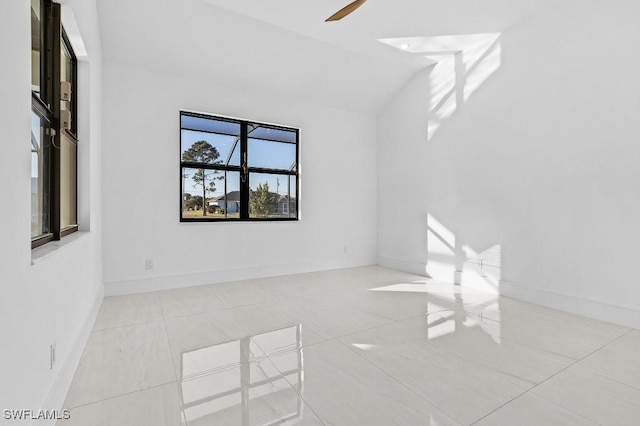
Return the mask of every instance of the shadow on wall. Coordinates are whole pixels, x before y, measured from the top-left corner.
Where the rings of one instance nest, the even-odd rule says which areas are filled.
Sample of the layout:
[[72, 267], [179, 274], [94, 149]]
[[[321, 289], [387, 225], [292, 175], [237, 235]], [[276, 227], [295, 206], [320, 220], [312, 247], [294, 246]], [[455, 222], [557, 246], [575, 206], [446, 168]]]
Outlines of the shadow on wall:
[[494, 293], [499, 293], [499, 284], [501, 276], [502, 253], [500, 244], [494, 244], [482, 249], [475, 249], [461, 242], [459, 238], [431, 215], [427, 217], [427, 245], [428, 249], [427, 272], [430, 277], [447, 282], [452, 282]]

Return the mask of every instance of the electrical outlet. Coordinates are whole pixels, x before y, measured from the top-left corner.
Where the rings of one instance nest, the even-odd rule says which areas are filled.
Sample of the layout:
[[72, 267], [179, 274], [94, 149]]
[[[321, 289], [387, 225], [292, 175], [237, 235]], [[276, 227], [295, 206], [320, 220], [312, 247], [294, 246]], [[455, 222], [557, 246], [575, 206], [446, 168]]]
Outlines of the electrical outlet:
[[56, 343], [54, 343], [50, 345], [50, 369], [53, 370], [56, 360]]
[[153, 270], [154, 268], [154, 264], [153, 259], [146, 259], [145, 262], [145, 266], [146, 270]]
[[343, 249], [344, 254], [347, 255], [348, 255], [349, 250], [348, 246], [345, 245]]

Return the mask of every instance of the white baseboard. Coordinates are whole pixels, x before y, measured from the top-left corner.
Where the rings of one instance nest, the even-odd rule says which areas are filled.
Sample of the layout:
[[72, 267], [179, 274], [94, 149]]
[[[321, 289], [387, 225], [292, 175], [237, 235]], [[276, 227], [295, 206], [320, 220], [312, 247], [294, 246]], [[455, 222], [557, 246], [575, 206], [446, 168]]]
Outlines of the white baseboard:
[[535, 289], [516, 282], [502, 280], [500, 283], [500, 295], [564, 311], [584, 316], [633, 328], [640, 329], [640, 309], [638, 308], [627, 306], [565, 294], [549, 290]]
[[[58, 374], [53, 384], [43, 405], [43, 409], [51, 409], [62, 410], [63, 404], [75, 374], [78, 365], [87, 342], [96, 320], [104, 295], [104, 287], [100, 286], [99, 292], [94, 303], [85, 320], [78, 334], [72, 343], [69, 351], [63, 362]], [[39, 426], [44, 425], [54, 425], [57, 420], [42, 420], [35, 423]]]
[[105, 283], [105, 297], [133, 294], [211, 284], [293, 274], [372, 265], [376, 264], [375, 256], [351, 257], [345, 257], [290, 264], [207, 271], [187, 274], [159, 276], [141, 279], [136, 279]]
[[383, 267], [401, 271], [429, 277], [427, 273], [427, 265], [424, 263], [401, 260], [382, 256], [377, 256], [377, 264]]

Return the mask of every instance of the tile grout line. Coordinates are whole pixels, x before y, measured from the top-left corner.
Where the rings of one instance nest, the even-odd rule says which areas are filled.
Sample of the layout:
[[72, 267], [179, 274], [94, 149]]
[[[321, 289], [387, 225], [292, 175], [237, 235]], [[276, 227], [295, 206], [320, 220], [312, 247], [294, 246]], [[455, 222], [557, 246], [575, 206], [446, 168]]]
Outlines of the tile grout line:
[[[325, 426], [327, 425], [322, 418], [313, 408], [298, 390], [282, 373], [271, 358], [273, 355], [268, 354], [260, 344], [254, 340], [248, 327], [241, 322], [233, 312], [230, 312], [234, 319], [240, 326], [249, 339], [251, 339], [264, 355], [264, 357], [256, 358], [253, 360], [249, 361], [249, 363], [259, 360], [267, 360], [276, 370], [284, 380], [294, 391], [319, 421]], [[275, 302], [261, 303], [255, 303], [257, 304], [239, 306], [232, 308], [227, 308], [224, 310], [231, 311], [238, 308], [251, 307], [271, 303], [281, 303], [281, 299], [275, 298]], [[304, 349], [320, 343], [328, 342], [336, 338], [332, 338], [324, 341], [305, 346], [300, 347], [301, 352]], [[280, 356], [289, 352], [289, 351], [277, 354], [276, 356]], [[298, 324], [302, 324], [299, 321]], [[186, 420], [186, 414], [185, 416], [185, 422]]]
[[[618, 340], [632, 331], [631, 329], [609, 342], [591, 352], [555, 373], [544, 380], [521, 393], [475, 421], [470, 425], [474, 425], [519, 398], [528, 393], [562, 373], [575, 366], [580, 362], [604, 348]], [[560, 407], [580, 417], [584, 418], [593, 423], [597, 423], [566, 407], [561, 406], [552, 401], [540, 396], [544, 400]]]
[[[97, 329], [95, 327], [92, 329], [92, 333], [98, 331], [104, 331], [117, 329], [131, 326], [149, 324], [161, 321], [165, 316], [161, 314], [160, 318], [138, 321], [136, 321], [119, 325], [106, 327]], [[111, 297], [126, 298], [133, 296], [144, 295], [149, 296], [155, 294], [158, 298], [158, 304], [160, 307], [162, 314], [162, 307], [161, 302], [158, 291], [154, 291], [150, 292], [142, 293], [137, 293], [129, 295], [113, 296]], [[96, 318], [96, 324], [98, 321]]]
[[[621, 339], [627, 335], [632, 333], [635, 329], [630, 329], [610, 342], [595, 351], [577, 361], [582, 362], [583, 361], [600, 350], [608, 348], [612, 344]], [[640, 391], [640, 388], [630, 384], [622, 382], [614, 378], [601, 373], [595, 371], [591, 371], [591, 373], [601, 377], [615, 382], [621, 385]], [[609, 348], [615, 351], [615, 350], [619, 350], [625, 352], [631, 352], [632, 354], [636, 354], [636, 351], [629, 350], [622, 348]]]
[[89, 402], [76, 406], [67, 408], [71, 411], [80, 408], [85, 407], [96, 404], [126, 396], [131, 395], [138, 393], [165, 386], [174, 383], [178, 383], [175, 381], [170, 381], [140, 389], [135, 390], [112, 396], [98, 400]]
[[[424, 316], [428, 314], [422, 314], [405, 319], [392, 321], [388, 324], [384, 324], [379, 326], [369, 328], [339, 336], [334, 339], [374, 367], [382, 372], [404, 387], [420, 397], [422, 399], [428, 402], [451, 418], [457, 421], [454, 417], [440, 408], [433, 402], [423, 397], [398, 379], [357, 352], [353, 351], [350, 347], [339, 340], [341, 338], [351, 336], [363, 332], [394, 325], [399, 323]], [[631, 328], [613, 340], [598, 348], [581, 358], [573, 360], [573, 362], [544, 380], [511, 399], [471, 424], [475, 424], [499, 409], [503, 407], [564, 371], [572, 367], [589, 356], [609, 345], [631, 332]], [[437, 348], [444, 353], [450, 354], [462, 361], [471, 363], [488, 369], [496, 373], [504, 374], [510, 377], [516, 377], [479, 363], [468, 360], [452, 352]], [[525, 348], [530, 349], [537, 349], [526, 345], [521, 345]], [[403, 330], [400, 330], [405, 334], [410, 335]], [[581, 417], [585, 418], [577, 413], [573, 413]], [[553, 354], [553, 352], [543, 351], [548, 353]], [[511, 341], [511, 343], [517, 344], [519, 343]], [[562, 356], [566, 359], [571, 357]]]
[[[280, 370], [273, 361], [270, 355], [267, 354], [265, 359], [278, 371], [280, 375], [285, 381], [296, 393], [303, 402], [321, 423], [326, 426], [325, 420], [319, 415], [308, 401], [304, 397], [299, 391], [289, 380], [286, 376], [284, 376]], [[292, 352], [291, 350], [286, 352], [280, 353], [275, 356], [276, 357]], [[304, 354], [304, 348], [306, 347], [302, 347], [298, 350], [300, 350], [302, 355]], [[319, 343], [326, 343], [336, 339], [335, 338]], [[260, 349], [264, 352], [262, 348]]]
[[640, 388], [630, 384], [622, 382], [621, 381], [603, 374], [595, 371], [591, 371], [591, 373], [598, 376], [608, 380], [612, 381], [625, 387], [627, 387], [635, 390], [640, 391]]
[[175, 362], [173, 353], [173, 349], [171, 343], [166, 322], [166, 318], [164, 309], [164, 305], [159, 293], [157, 293], [159, 303], [162, 315], [162, 322], [166, 340], [168, 345], [170, 359], [171, 361], [171, 367], [174, 373], [174, 377], [176, 385], [178, 392], [178, 399], [179, 411], [181, 419], [181, 424], [184, 418], [184, 426], [189, 426], [186, 418], [186, 413], [184, 412], [182, 400], [183, 400], [182, 393], [182, 387], [180, 383], [178, 383], [178, 375], [175, 366]]
[[[302, 351], [306, 348], [312, 347], [316, 345], [328, 343], [334, 341], [343, 346], [362, 359], [360, 355], [354, 352], [340, 341], [339, 338], [340, 338], [381, 327], [389, 326], [398, 322], [420, 317], [424, 315], [424, 314], [414, 316], [399, 320], [384, 317], [380, 317], [390, 321], [389, 323], [352, 332], [330, 338], [325, 340], [301, 347], [300, 350]], [[326, 421], [316, 412], [311, 404], [304, 397], [294, 385], [284, 376], [276, 366], [272, 359], [273, 354], [267, 354], [261, 346], [256, 342], [255, 342], [266, 355], [267, 360], [279, 371], [281, 375], [289, 385], [299, 396], [304, 403], [312, 412], [323, 425], [331, 424], [330, 422]], [[397, 380], [386, 372], [380, 369], [369, 361], [365, 359], [368, 363], [388, 376], [392, 378], [392, 380], [397, 381]], [[277, 303], [287, 303], [287, 301], [291, 301], [291, 299], [281, 299], [275, 296], [277, 300]], [[312, 297], [316, 295], [299, 296], [302, 297]], [[275, 357], [284, 355], [281, 352], [275, 356]], [[421, 399], [431, 403], [418, 395]], [[415, 393], [410, 388], [409, 391]], [[330, 292], [334, 294], [339, 292]], [[249, 331], [243, 326], [248, 333]], [[404, 386], [401, 382], [400, 386]], [[302, 324], [300, 321], [298, 324]], [[359, 292], [360, 290], [355, 291]]]
[[[309, 409], [322, 424], [323, 426], [327, 426], [323, 418], [315, 411], [311, 405], [291, 382], [284, 376], [280, 370], [272, 360], [272, 354], [268, 354], [260, 344], [254, 340], [248, 327], [246, 326], [232, 313], [235, 319], [247, 334], [249, 338], [253, 341], [264, 354], [264, 358], [260, 358], [267, 360], [271, 365], [294, 391]], [[299, 349], [303, 355], [303, 349], [322, 343], [328, 342], [332, 340], [337, 340], [334, 338], [333, 338], [305, 346], [301, 346]], [[289, 353], [292, 351], [287, 351], [282, 353], [278, 353], [275, 357]], [[282, 303], [280, 299], [277, 297], [275, 303]], [[303, 323], [299, 322], [296, 324], [300, 325]], [[250, 306], [255, 306], [260, 304], [252, 305]]]
[[[443, 409], [439, 407], [434, 401], [431, 401], [414, 390], [394, 376], [381, 367], [375, 364], [371, 361], [352, 349], [347, 345], [336, 338], [337, 342], [373, 367], [375, 369], [379, 371], [407, 390], [432, 406], [436, 409], [444, 414], [449, 418], [462, 425], [463, 423]], [[351, 334], [357, 334], [357, 332]], [[349, 336], [346, 335], [342, 337]], [[371, 328], [370, 330], [375, 329]], [[377, 328], [381, 327], [374, 327]]]
[[171, 366], [174, 373], [174, 378], [177, 383], [178, 375], [175, 367], [175, 363], [173, 357], [173, 351], [167, 327], [165, 314], [163, 305], [162, 300], [158, 294], [159, 303], [162, 314], [162, 323], [165, 334], [166, 341], [168, 345], [171, 362]]

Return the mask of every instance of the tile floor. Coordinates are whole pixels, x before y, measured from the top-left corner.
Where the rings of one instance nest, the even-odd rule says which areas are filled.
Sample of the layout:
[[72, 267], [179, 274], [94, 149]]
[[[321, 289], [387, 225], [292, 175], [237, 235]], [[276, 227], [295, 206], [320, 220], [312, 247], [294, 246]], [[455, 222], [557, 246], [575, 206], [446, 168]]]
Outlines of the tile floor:
[[58, 426], [269, 425], [592, 425], [640, 425], [640, 331], [630, 329], [374, 266], [220, 284], [105, 299], [64, 404], [71, 412], [71, 419], [58, 421]]

